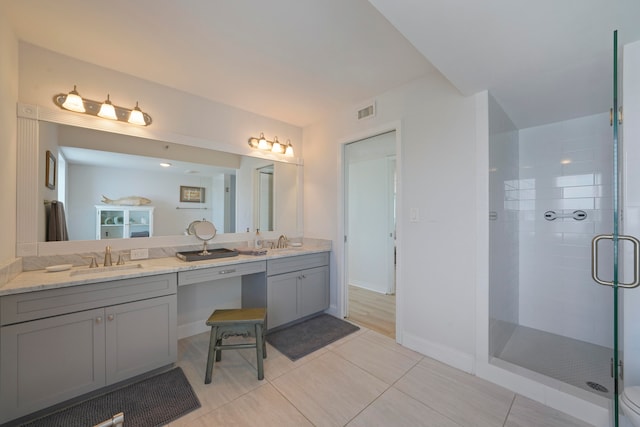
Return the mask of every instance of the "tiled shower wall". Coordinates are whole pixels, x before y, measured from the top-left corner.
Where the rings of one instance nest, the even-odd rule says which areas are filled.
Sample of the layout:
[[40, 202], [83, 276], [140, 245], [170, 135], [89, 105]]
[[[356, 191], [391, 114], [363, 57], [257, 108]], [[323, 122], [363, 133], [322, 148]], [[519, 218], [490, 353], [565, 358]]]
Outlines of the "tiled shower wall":
[[[507, 198], [517, 199], [519, 212], [519, 324], [533, 328], [605, 346], [611, 346], [612, 293], [610, 288], [598, 285], [591, 279], [591, 239], [598, 234], [610, 234], [612, 230], [612, 131], [609, 124], [609, 115], [605, 113], [523, 130], [519, 131], [519, 182], [517, 191]], [[603, 243], [600, 260], [601, 277], [611, 280], [611, 246]], [[579, 221], [572, 218], [558, 218], [552, 221], [545, 220], [544, 213], [552, 210], [559, 216], [570, 215], [577, 210], [583, 210], [587, 215], [586, 219]]]

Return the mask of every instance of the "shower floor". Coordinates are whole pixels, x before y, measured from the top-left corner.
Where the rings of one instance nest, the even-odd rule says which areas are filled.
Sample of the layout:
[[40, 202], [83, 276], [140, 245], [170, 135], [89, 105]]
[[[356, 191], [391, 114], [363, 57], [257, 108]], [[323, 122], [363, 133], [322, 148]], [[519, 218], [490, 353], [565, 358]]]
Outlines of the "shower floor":
[[[613, 396], [613, 380], [610, 375], [610, 360], [612, 356], [612, 349], [589, 343], [522, 326], [517, 326], [501, 353], [496, 357], [502, 360], [593, 393], [597, 395], [609, 398]], [[596, 390], [588, 385], [588, 381], [607, 388], [607, 392]]]

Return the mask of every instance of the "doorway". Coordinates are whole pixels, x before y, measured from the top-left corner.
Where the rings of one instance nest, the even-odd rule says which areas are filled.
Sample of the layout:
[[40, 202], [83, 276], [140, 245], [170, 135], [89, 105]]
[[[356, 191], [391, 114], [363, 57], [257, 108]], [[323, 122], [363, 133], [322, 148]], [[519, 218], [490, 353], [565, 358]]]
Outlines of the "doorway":
[[395, 339], [396, 321], [396, 252], [395, 248], [396, 226], [396, 131], [391, 131], [347, 144], [344, 149], [345, 169], [345, 245], [346, 317], [351, 321]]

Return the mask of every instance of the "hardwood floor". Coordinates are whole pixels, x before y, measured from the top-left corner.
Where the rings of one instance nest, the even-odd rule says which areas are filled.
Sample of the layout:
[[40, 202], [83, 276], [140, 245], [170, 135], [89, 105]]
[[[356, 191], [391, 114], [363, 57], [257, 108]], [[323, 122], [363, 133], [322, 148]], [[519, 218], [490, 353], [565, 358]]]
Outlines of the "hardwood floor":
[[384, 335], [395, 339], [395, 322], [396, 308], [395, 295], [386, 295], [355, 286], [349, 284], [349, 310], [348, 319], [353, 322], [380, 333]]

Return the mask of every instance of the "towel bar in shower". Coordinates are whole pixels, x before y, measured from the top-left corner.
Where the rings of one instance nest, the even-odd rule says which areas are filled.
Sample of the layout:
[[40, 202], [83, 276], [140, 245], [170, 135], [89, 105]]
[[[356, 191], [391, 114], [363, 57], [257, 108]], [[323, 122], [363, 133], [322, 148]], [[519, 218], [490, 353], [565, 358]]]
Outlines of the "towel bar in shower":
[[577, 210], [570, 214], [558, 214], [554, 211], [549, 210], [544, 213], [544, 218], [549, 221], [553, 221], [557, 218], [573, 218], [574, 220], [581, 221], [587, 218], [587, 213], [582, 210]]

